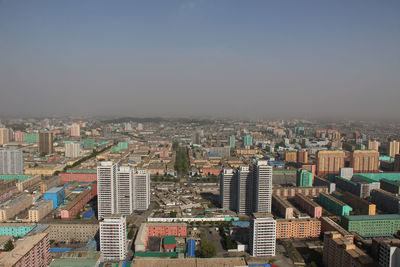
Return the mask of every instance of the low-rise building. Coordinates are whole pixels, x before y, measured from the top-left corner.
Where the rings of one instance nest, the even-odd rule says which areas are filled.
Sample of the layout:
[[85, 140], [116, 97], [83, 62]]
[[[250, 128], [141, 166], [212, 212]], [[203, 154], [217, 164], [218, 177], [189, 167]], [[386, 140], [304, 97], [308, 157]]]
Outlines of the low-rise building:
[[36, 227], [36, 224], [28, 223], [1, 223], [0, 226], [0, 236], [8, 236], [19, 237], [23, 237], [31, 231]]
[[49, 234], [49, 239], [58, 242], [70, 243], [71, 242], [80, 242], [85, 243], [95, 237], [99, 230], [99, 223], [87, 222], [80, 220], [82, 221], [60, 221], [48, 222], [47, 224], [49, 227], [44, 231]]
[[330, 266], [345, 267], [349, 266], [360, 267], [371, 267], [376, 266], [372, 258], [360, 249], [352, 242], [345, 238], [338, 232], [326, 232], [324, 236], [323, 262], [325, 266]]
[[71, 202], [68, 203], [65, 207], [61, 208], [61, 219], [66, 220], [68, 220], [76, 217], [81, 209], [89, 202], [92, 197], [92, 193], [90, 189], [87, 189], [74, 198]]
[[352, 242], [354, 241], [354, 235], [351, 233], [347, 231], [341, 226], [328, 217], [322, 217], [320, 218], [321, 224], [321, 231], [322, 233], [331, 231], [335, 231], [341, 234], [343, 237]]
[[328, 187], [324, 186], [303, 187], [287, 187], [275, 186], [273, 187], [273, 191], [272, 193], [282, 198], [287, 199], [294, 198], [297, 193], [300, 193], [306, 196], [317, 197], [318, 197], [320, 193], [328, 193]]
[[135, 251], [144, 251], [146, 250], [149, 237], [157, 237], [172, 236], [187, 237], [187, 223], [142, 223], [139, 230], [135, 240]]
[[[400, 181], [398, 181], [394, 180], [394, 181], [386, 179], [381, 179], [380, 182], [380, 189], [396, 194], [400, 194]], [[399, 157], [400, 159], [400, 155], [399, 153]]]
[[29, 218], [29, 222], [38, 222], [43, 218], [49, 214], [53, 209], [53, 207], [52, 200], [43, 200], [38, 203], [37, 203], [29, 209], [28, 214]]
[[33, 204], [33, 197], [27, 194], [23, 194], [13, 199], [7, 201], [1, 204], [0, 205], [0, 222], [6, 222], [11, 219], [13, 219], [16, 215], [29, 207]]
[[4, 257], [0, 259], [0, 266], [13, 266], [17, 267], [34, 266], [47, 266], [51, 263], [50, 246], [47, 232], [34, 235], [30, 236], [24, 238], [24, 240], [18, 240], [15, 245], [14, 249], [7, 253], [6, 253]]
[[379, 214], [372, 216], [364, 215], [360, 215], [344, 216], [342, 219], [343, 226], [346, 230], [350, 232], [354, 232], [358, 233], [361, 237], [369, 237], [384, 236], [391, 235], [397, 232], [400, 228], [400, 214]]
[[293, 219], [289, 220], [285, 219], [276, 219], [276, 239], [283, 239], [306, 238], [318, 238], [321, 233], [321, 223], [318, 219], [311, 218], [307, 219]]
[[322, 215], [322, 207], [312, 200], [300, 193], [297, 193], [295, 197], [295, 202], [304, 210], [311, 216], [314, 218], [320, 218]]
[[315, 176], [314, 177], [314, 186], [322, 186], [330, 188], [328, 193], [331, 193], [336, 190], [336, 184], [333, 182], [321, 177]]
[[97, 181], [97, 171], [95, 170], [68, 170], [68, 171], [57, 174], [61, 177], [61, 183], [64, 184], [75, 181], [82, 182], [92, 182]]
[[352, 208], [343, 202], [330, 195], [325, 193], [321, 193], [319, 196], [318, 200], [321, 205], [326, 209], [336, 215], [343, 216], [349, 215], [352, 210]]
[[291, 219], [293, 218], [293, 214], [294, 208], [286, 199], [283, 199], [276, 195], [272, 195], [272, 208], [273, 210], [278, 212], [280, 215], [286, 219]]
[[381, 189], [376, 189], [371, 191], [371, 201], [377, 205], [379, 209], [383, 210], [387, 213], [400, 213], [400, 198], [399, 196]]

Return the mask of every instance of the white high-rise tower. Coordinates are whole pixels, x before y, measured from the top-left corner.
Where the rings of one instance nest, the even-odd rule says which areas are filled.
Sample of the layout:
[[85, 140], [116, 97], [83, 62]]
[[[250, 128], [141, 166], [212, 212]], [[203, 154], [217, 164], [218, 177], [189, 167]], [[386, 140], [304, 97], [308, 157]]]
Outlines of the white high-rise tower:
[[97, 175], [98, 197], [98, 217], [102, 218], [106, 215], [114, 214], [116, 210], [116, 165], [112, 162], [101, 162], [101, 165], [97, 167]]
[[147, 210], [150, 204], [150, 175], [147, 170], [139, 170], [133, 175], [134, 179], [134, 185], [133, 196], [134, 210]]
[[253, 166], [253, 178], [254, 200], [253, 211], [256, 212], [270, 213], [272, 204], [272, 175], [273, 173], [272, 166], [268, 166], [268, 161], [262, 160], [258, 160]]
[[124, 260], [127, 255], [127, 238], [126, 229], [127, 231], [126, 222], [126, 218], [122, 215], [106, 215], [102, 221], [100, 221], [100, 251], [103, 253], [105, 260], [112, 261], [117, 261]]

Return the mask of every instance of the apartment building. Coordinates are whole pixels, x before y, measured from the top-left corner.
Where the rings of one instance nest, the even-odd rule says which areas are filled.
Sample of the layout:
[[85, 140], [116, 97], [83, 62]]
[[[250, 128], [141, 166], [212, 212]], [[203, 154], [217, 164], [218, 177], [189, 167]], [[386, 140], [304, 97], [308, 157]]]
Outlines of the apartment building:
[[250, 235], [249, 244], [250, 254], [255, 257], [266, 256], [275, 256], [276, 246], [276, 222], [271, 214], [267, 213], [253, 213], [251, 217], [250, 224]]
[[105, 260], [114, 260], [118, 261], [120, 260], [124, 260], [127, 255], [127, 249], [126, 218], [122, 215], [105, 215], [100, 223], [100, 250], [103, 254]]

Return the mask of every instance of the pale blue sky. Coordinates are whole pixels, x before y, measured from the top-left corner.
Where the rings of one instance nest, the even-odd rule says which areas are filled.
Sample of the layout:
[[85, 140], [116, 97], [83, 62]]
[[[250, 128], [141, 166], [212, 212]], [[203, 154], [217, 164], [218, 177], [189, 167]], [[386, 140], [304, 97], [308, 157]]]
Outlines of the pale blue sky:
[[287, 1], [188, 0], [130, 1], [72, 0], [58, 1], [0, 0], [0, 115], [81, 115], [175, 116], [264, 117], [272, 116], [309, 117], [352, 117], [399, 118], [400, 111], [400, 1], [337, 0], [333, 1]]

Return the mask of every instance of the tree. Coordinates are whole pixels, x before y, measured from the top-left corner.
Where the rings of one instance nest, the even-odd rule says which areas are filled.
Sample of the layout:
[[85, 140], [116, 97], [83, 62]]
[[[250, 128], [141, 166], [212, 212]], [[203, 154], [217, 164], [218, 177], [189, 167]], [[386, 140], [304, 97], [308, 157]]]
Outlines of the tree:
[[4, 246], [4, 250], [6, 251], [10, 251], [15, 248], [14, 247], [14, 246], [12, 241], [10, 240], [12, 239], [8, 240], [6, 244]]
[[215, 256], [217, 252], [217, 250], [215, 244], [211, 242], [206, 241], [202, 241], [200, 245], [199, 252], [200, 253], [202, 257], [206, 258], [210, 258]]

